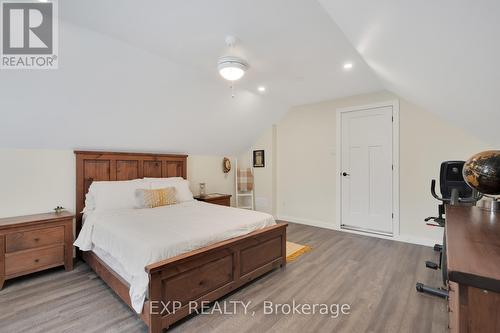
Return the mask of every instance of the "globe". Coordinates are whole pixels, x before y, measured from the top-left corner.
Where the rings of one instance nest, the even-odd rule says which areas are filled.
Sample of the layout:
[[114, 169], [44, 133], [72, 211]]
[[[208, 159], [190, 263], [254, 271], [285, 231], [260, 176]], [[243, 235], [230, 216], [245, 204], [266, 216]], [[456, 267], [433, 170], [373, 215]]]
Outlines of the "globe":
[[480, 193], [488, 195], [500, 195], [500, 150], [489, 150], [474, 155], [465, 162], [463, 169], [463, 176], [468, 185], [480, 192]]

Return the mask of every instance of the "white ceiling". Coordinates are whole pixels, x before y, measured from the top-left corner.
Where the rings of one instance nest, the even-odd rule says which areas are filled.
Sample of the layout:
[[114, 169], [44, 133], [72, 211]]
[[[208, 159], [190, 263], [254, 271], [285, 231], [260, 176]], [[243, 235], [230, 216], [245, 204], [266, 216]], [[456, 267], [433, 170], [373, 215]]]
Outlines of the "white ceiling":
[[436, 1], [392, 0], [377, 1], [363, 0], [319, 0], [356, 49], [380, 79], [384, 87], [440, 116], [454, 124], [469, 131], [489, 144], [500, 145], [500, 107], [498, 101], [500, 86], [500, 0], [442, 0]]
[[[500, 68], [497, 64], [500, 54], [498, 35], [500, 31], [500, 2], [494, 1], [326, 0], [155, 0], [139, 1], [88, 0], [84, 1], [59, 1], [60, 25], [60, 69], [52, 71], [0, 71], [0, 147], [70, 148], [164, 151], [203, 154], [225, 154], [238, 153], [250, 146], [259, 134], [282, 117], [291, 106], [379, 90], [388, 89], [470, 131], [491, 144], [500, 144], [498, 126], [500, 115], [495, 97], [500, 87]], [[228, 83], [219, 77], [216, 68], [217, 58], [225, 53], [224, 37], [230, 33], [241, 39], [237, 50], [251, 64], [248, 73], [236, 86], [236, 97], [232, 99]], [[355, 64], [350, 72], [341, 67], [347, 60]], [[266, 94], [259, 94], [255, 89], [260, 85], [268, 86]]]
[[[63, 7], [62, 18], [83, 27], [97, 31], [168, 59], [177, 64], [194, 70], [209, 80], [221, 81], [216, 66], [218, 58], [226, 53], [225, 36], [234, 34], [240, 41], [237, 46], [237, 52], [251, 64], [248, 75], [237, 85], [254, 92], [259, 84], [269, 86], [270, 98], [277, 99], [288, 105], [303, 104], [348, 95], [354, 93], [373, 91], [380, 88], [380, 83], [319, 3], [309, 0], [169, 0], [148, 0], [138, 5], [138, 1], [120, 1], [120, 5], [116, 6], [116, 0], [73, 1]], [[342, 66], [347, 60], [357, 63], [357, 70], [350, 73], [344, 71]]]
[[[282, 116], [290, 106], [378, 90], [382, 88], [378, 80], [318, 2], [307, 0], [255, 0], [249, 1], [221, 0], [137, 1], [90, 0], [86, 1], [59, 1], [60, 25], [60, 69], [52, 71], [3, 71], [0, 75], [0, 103], [3, 120], [0, 124], [0, 146], [10, 147], [75, 148], [167, 151], [203, 154], [228, 154], [241, 152], [252, 144], [259, 134]], [[224, 39], [227, 34], [235, 34], [240, 40], [238, 50], [250, 64], [249, 72], [236, 86], [236, 97], [232, 99], [229, 84], [220, 77], [216, 68], [217, 60], [226, 50]], [[356, 67], [347, 73], [342, 66], [345, 61], [352, 61]], [[269, 89], [264, 95], [256, 91], [257, 85], [264, 85]]]

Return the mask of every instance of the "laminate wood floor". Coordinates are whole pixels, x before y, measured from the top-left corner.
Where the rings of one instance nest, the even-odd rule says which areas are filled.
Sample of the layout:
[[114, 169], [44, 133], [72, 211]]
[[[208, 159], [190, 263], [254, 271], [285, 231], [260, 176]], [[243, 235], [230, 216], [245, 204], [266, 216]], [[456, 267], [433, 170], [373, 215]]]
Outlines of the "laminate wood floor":
[[[415, 293], [415, 281], [439, 285], [439, 272], [424, 268], [424, 261], [438, 256], [431, 248], [351, 234], [290, 223], [288, 231], [288, 240], [312, 246], [314, 251], [305, 254], [282, 270], [275, 270], [225, 298], [225, 301], [251, 301], [249, 312], [245, 315], [241, 306], [237, 315], [196, 315], [173, 326], [168, 332], [407, 332], [447, 332], [447, 305], [445, 300]], [[125, 304], [83, 263], [79, 263], [72, 272], [56, 269], [8, 281], [0, 294], [0, 332], [79, 332], [147, 332], [147, 328]], [[264, 301], [292, 304], [292, 300], [302, 303], [350, 304], [350, 314], [335, 318], [322, 314], [264, 315]]]

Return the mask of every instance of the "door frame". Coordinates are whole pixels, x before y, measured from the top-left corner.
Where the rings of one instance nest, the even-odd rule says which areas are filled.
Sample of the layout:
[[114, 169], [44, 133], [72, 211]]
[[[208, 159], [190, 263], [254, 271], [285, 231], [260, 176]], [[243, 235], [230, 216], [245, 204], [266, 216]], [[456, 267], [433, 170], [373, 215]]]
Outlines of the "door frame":
[[[399, 181], [399, 111], [399, 99], [370, 104], [341, 108], [336, 109], [336, 214], [335, 229], [341, 231], [392, 239], [397, 238], [400, 234], [400, 212]], [[393, 159], [392, 163], [394, 167], [393, 174], [393, 200], [392, 204], [393, 208], [393, 236], [350, 230], [341, 228], [342, 214], [342, 193], [341, 187], [342, 181], [341, 177], [342, 155], [342, 130], [341, 117], [343, 113], [358, 111], [377, 108], [388, 107], [392, 107], [392, 112], [393, 120], [392, 124], [393, 144], [392, 151]]]

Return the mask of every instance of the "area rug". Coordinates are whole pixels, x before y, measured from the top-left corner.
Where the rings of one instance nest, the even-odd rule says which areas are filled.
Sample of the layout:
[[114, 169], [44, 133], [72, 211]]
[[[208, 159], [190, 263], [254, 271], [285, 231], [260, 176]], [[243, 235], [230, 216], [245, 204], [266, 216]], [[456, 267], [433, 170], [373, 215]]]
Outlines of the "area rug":
[[287, 262], [291, 262], [295, 260], [300, 256], [312, 250], [311, 246], [303, 245], [287, 241], [286, 244], [286, 260]]

